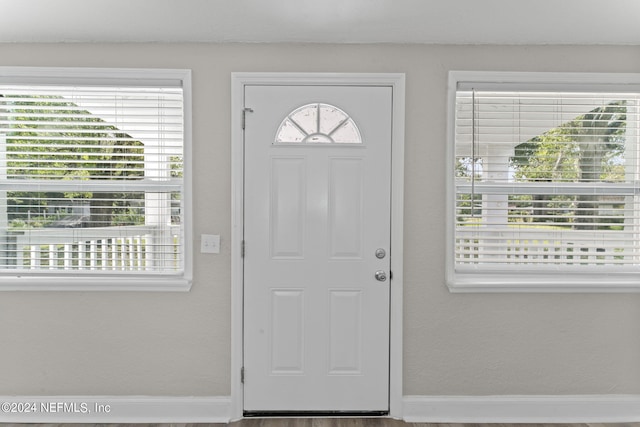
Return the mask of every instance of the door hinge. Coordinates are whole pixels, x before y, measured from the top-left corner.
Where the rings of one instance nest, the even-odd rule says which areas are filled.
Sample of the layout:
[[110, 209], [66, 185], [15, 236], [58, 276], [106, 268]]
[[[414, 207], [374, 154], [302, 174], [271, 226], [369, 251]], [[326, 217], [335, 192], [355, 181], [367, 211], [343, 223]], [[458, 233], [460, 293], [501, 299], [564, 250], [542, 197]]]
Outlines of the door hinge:
[[249, 113], [252, 113], [254, 110], [250, 108], [244, 108], [242, 111], [242, 128], [244, 131], [246, 124], [246, 115], [249, 111]]
[[243, 367], [241, 368], [240, 377], [241, 383], [245, 384], [245, 368]]
[[241, 242], [241, 258], [244, 258], [245, 256], [245, 242], [243, 239]]

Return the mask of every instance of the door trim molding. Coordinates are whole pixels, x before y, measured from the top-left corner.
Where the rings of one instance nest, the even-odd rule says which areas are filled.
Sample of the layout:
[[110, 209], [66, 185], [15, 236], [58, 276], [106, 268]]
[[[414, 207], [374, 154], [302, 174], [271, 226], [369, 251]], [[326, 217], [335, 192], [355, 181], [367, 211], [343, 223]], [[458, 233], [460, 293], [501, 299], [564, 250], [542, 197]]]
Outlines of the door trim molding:
[[242, 111], [244, 107], [244, 87], [248, 85], [305, 85], [384, 86], [392, 88], [392, 128], [391, 215], [391, 270], [393, 274], [391, 281], [390, 310], [390, 417], [401, 418], [403, 405], [402, 386], [402, 371], [403, 327], [402, 323], [403, 269], [404, 144], [405, 93], [405, 75], [401, 73], [272, 73], [236, 72], [231, 74], [231, 165], [232, 173], [231, 204], [232, 208], [231, 217], [232, 222], [231, 239], [231, 419], [240, 419], [243, 415], [243, 392], [240, 372], [243, 360], [243, 276], [241, 249], [244, 226], [243, 214], [244, 176], [244, 133], [242, 127]]

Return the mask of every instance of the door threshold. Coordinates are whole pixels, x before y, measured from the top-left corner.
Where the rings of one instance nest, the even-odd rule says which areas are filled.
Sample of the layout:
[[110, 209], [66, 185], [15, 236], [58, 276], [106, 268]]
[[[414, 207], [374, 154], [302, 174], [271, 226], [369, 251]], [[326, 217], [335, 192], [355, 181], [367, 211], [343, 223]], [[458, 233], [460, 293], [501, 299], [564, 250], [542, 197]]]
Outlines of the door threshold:
[[389, 415], [389, 410], [383, 411], [244, 411], [243, 416], [246, 418], [330, 418], [353, 417], [361, 418], [376, 417], [383, 417]]

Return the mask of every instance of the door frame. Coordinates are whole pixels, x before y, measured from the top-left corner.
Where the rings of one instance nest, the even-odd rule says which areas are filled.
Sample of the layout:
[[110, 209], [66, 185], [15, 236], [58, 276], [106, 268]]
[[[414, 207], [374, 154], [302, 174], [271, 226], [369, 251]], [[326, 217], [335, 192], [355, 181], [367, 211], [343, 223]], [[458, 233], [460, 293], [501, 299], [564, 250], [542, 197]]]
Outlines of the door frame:
[[402, 323], [403, 293], [403, 235], [404, 149], [405, 87], [405, 75], [401, 73], [281, 73], [235, 72], [231, 74], [231, 184], [232, 220], [231, 241], [231, 411], [230, 416], [232, 420], [243, 418], [243, 385], [241, 379], [241, 370], [243, 363], [243, 262], [241, 254], [244, 229], [244, 133], [243, 129], [244, 87], [250, 85], [289, 85], [384, 86], [392, 88], [391, 230], [390, 324], [389, 417], [402, 418], [402, 383], [403, 327]]

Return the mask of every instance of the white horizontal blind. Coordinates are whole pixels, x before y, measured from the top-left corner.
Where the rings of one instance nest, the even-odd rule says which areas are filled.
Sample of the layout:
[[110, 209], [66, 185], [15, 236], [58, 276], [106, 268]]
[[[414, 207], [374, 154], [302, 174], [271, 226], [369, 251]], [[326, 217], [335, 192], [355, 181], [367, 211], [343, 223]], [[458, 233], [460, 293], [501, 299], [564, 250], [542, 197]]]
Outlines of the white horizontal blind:
[[183, 162], [184, 144], [183, 89], [178, 85], [109, 85], [0, 84], [0, 231], [6, 243], [0, 251], [0, 272], [14, 273], [18, 271], [35, 274], [65, 272], [96, 274], [180, 274], [184, 268]]
[[455, 227], [454, 262], [456, 271], [557, 271], [561, 269], [625, 268], [636, 269], [640, 266], [640, 246], [639, 123], [638, 108], [640, 97], [638, 93], [621, 92], [478, 90], [466, 88], [455, 91]]

